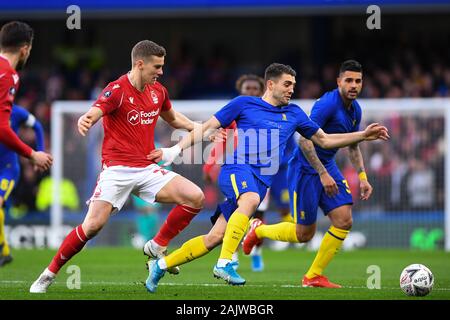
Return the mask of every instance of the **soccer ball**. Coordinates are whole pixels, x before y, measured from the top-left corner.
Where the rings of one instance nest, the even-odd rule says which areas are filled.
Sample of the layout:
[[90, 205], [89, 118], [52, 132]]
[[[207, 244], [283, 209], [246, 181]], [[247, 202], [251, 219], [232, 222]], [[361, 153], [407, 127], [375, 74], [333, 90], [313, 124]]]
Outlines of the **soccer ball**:
[[406, 295], [411, 296], [425, 296], [430, 293], [433, 287], [434, 283], [434, 278], [432, 272], [425, 266], [421, 264], [412, 264], [403, 269], [400, 278], [400, 286], [402, 290]]

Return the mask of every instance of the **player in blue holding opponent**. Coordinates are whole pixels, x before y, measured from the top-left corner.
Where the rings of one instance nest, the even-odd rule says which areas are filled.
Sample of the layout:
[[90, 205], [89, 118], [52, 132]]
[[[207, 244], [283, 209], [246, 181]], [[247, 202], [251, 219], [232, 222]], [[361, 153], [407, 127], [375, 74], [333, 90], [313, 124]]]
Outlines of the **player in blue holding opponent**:
[[273, 177], [278, 170], [280, 160], [284, 154], [286, 143], [296, 131], [324, 148], [338, 148], [362, 141], [380, 139], [385, 140], [389, 138], [386, 128], [375, 123], [368, 126], [365, 131], [342, 134], [327, 134], [312, 121], [299, 106], [289, 103], [294, 90], [296, 72], [289, 66], [275, 63], [269, 66], [265, 71], [266, 90], [263, 97], [255, 97], [241, 96], [234, 99], [203, 124], [201, 129], [189, 134], [173, 147], [154, 150], [147, 157], [157, 162], [162, 160], [169, 164], [185, 149], [209, 135], [211, 130], [227, 127], [234, 119], [237, 123], [239, 144], [234, 153], [227, 156], [219, 177], [219, 185], [227, 200], [218, 206], [218, 210], [222, 213], [209, 233], [189, 240], [171, 254], [161, 259], [149, 261], [149, 276], [146, 281], [146, 287], [149, 292], [155, 292], [159, 281], [169, 267], [179, 265], [191, 261], [204, 255], [223, 242], [219, 260], [213, 270], [214, 276], [220, 278], [233, 285], [242, 285], [246, 282], [232, 267], [231, 258], [243, 237], [250, 218], [266, 194], [267, 188], [271, 186]]
[[[344, 240], [352, 227], [352, 196], [347, 182], [336, 165], [335, 156], [338, 149], [325, 149], [319, 146], [315, 146], [308, 140], [302, 138], [294, 156], [290, 161], [288, 170], [291, 207], [296, 226], [281, 223], [272, 225], [265, 225], [258, 219], [253, 220], [249, 231], [243, 242], [243, 251], [248, 254], [253, 246], [264, 238], [276, 239], [291, 242], [308, 242], [315, 234], [318, 206], [329, 217], [332, 225], [324, 237], [315, 259], [309, 270], [303, 278], [302, 285], [308, 287], [340, 288], [340, 285], [330, 282], [327, 277], [322, 275], [323, 271], [341, 247]], [[311, 112], [310, 118], [314, 121], [327, 133], [345, 133], [358, 131], [361, 120], [361, 108], [356, 99], [362, 88], [362, 67], [357, 61], [348, 60], [341, 65], [339, 75], [337, 80], [338, 88], [325, 94], [315, 102]], [[368, 182], [360, 149], [357, 142], [349, 146], [349, 157], [360, 177], [360, 196], [362, 200], [367, 200], [372, 192], [372, 187]]]
[[[0, 143], [0, 267], [12, 261], [12, 257], [10, 253], [10, 249], [6, 240], [4, 229], [5, 216], [10, 204], [10, 199], [9, 197], [20, 176], [20, 170], [19, 157], [17, 153]], [[36, 151], [44, 151], [44, 134], [42, 126], [36, 118], [25, 109], [17, 105], [13, 105], [10, 121], [11, 127], [16, 134], [22, 125], [33, 128], [36, 139]]]

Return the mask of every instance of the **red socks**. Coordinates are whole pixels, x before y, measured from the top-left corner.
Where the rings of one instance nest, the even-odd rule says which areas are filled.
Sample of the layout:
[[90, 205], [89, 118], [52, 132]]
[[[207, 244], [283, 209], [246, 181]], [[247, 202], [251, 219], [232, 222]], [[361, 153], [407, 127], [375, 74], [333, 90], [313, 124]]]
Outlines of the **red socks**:
[[82, 229], [81, 225], [79, 225], [69, 233], [67, 237], [65, 238], [58, 251], [54, 257], [48, 268], [50, 271], [56, 274], [65, 263], [73, 256], [79, 252], [84, 246], [88, 240]]
[[160, 229], [158, 233], [153, 239], [157, 244], [164, 247], [187, 226], [188, 226], [190, 222], [201, 209], [192, 208], [188, 206], [184, 205], [178, 205], [172, 209], [163, 225]]

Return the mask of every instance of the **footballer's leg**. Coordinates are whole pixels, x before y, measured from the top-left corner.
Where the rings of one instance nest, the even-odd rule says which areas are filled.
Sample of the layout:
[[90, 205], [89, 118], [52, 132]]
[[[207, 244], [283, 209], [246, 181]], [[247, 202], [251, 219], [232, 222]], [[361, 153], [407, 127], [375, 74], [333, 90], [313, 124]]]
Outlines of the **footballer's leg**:
[[327, 267], [335, 255], [340, 249], [352, 226], [352, 222], [351, 205], [345, 205], [334, 209], [328, 213], [328, 217], [330, 218], [332, 225], [324, 236], [316, 256], [309, 270], [303, 279], [303, 286], [323, 287], [330, 288], [339, 288], [342, 286], [330, 282], [323, 274], [324, 269]]
[[227, 223], [223, 215], [219, 215], [214, 225], [208, 234], [193, 238], [184, 243], [181, 247], [170, 254], [157, 260], [149, 260], [148, 265], [149, 275], [146, 281], [146, 287], [149, 292], [153, 293], [157, 290], [158, 283], [164, 275], [165, 271], [201, 257], [206, 254], [222, 242]]
[[92, 238], [101, 230], [108, 220], [113, 209], [112, 204], [106, 201], [100, 200], [90, 201], [89, 210], [82, 224], [73, 229], [66, 237], [49, 265], [32, 285], [30, 288], [30, 293], [46, 293], [47, 289], [54, 281], [59, 270], [75, 255], [83, 248], [88, 240]]
[[[262, 256], [262, 249], [263, 241], [259, 241], [257, 245], [254, 246], [250, 253], [251, 259], [251, 265], [252, 271], [256, 272], [260, 272], [264, 270], [264, 264]], [[258, 207], [254, 215], [252, 216], [256, 219], [263, 221], [264, 213], [268, 209], [270, 201], [270, 197], [271, 189], [268, 189], [266, 194], [264, 198]]]
[[[164, 257], [167, 253], [167, 247], [172, 239], [188, 226], [191, 220], [199, 213], [203, 206], [204, 200], [204, 195], [200, 188], [192, 182], [180, 175], [176, 175], [159, 190], [156, 195], [156, 201], [162, 203], [175, 203], [177, 204], [169, 213], [165, 221], [154, 238], [147, 242], [144, 246], [144, 253], [150, 258], [154, 259]], [[171, 267], [168, 271], [174, 274], [178, 274], [180, 269]]]
[[9, 176], [3, 179], [4, 175], [0, 174], [0, 183], [1, 181], [0, 190], [0, 267], [12, 262], [13, 258], [12, 258], [9, 245], [7, 241], [6, 236], [4, 229], [4, 225], [6, 217], [6, 213], [5, 204], [13, 189], [15, 185], [17, 178], [12, 178]]
[[247, 228], [250, 216], [251, 216], [260, 204], [260, 197], [259, 193], [253, 192], [247, 192], [239, 195], [237, 202], [237, 208], [231, 215], [228, 221], [223, 240], [221, 252], [217, 263], [213, 270], [213, 272], [216, 277], [224, 279], [228, 283], [234, 285], [241, 285], [245, 284], [245, 279], [238, 275], [231, 265], [232, 257], [242, 239]]

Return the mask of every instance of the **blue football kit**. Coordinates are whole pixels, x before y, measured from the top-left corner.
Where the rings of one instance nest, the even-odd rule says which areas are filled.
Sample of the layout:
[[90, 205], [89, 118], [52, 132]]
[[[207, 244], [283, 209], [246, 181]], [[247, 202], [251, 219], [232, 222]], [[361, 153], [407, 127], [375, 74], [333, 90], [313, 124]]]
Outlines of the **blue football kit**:
[[[337, 195], [331, 197], [326, 194], [318, 174], [303, 154], [300, 148], [297, 148], [288, 166], [290, 207], [294, 220], [297, 224], [308, 225], [314, 224], [317, 219], [317, 213], [319, 206], [325, 215], [334, 209], [344, 205], [353, 203], [351, 192], [347, 182], [338, 168], [335, 159], [335, 155], [338, 149], [324, 149], [318, 146], [314, 146], [318, 157], [332, 178], [336, 181], [339, 191]], [[361, 120], [361, 107], [355, 99], [349, 109], [345, 106], [337, 88], [335, 90], [325, 93], [322, 97], [315, 102], [311, 111], [310, 118], [322, 128], [326, 133], [331, 134], [348, 133], [358, 131]]]
[[264, 198], [268, 188], [272, 186], [275, 175], [278, 173], [284, 157], [290, 157], [285, 153], [286, 146], [296, 131], [308, 139], [319, 130], [319, 126], [309, 118], [303, 110], [296, 104], [290, 104], [281, 107], [273, 106], [259, 97], [239, 96], [231, 101], [214, 115], [224, 129], [233, 121], [237, 122], [238, 142], [236, 150], [232, 154], [227, 154], [218, 179], [218, 184], [226, 199], [223, 203], [219, 205], [217, 210], [222, 213], [227, 220], [236, 209], [239, 196], [246, 192], [254, 192], [259, 194], [261, 202]]

